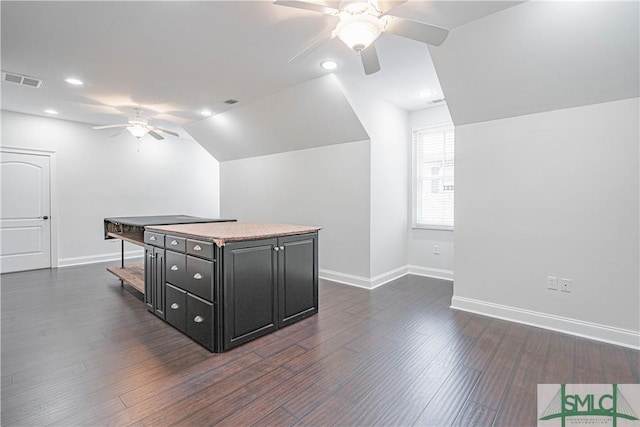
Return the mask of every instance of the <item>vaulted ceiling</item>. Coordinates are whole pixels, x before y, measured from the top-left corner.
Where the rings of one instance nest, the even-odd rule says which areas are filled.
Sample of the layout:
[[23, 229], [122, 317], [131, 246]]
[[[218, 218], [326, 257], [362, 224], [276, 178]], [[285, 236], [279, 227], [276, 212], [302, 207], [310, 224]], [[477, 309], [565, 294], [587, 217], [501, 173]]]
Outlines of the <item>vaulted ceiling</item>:
[[[173, 124], [181, 126], [203, 120], [198, 112], [205, 108], [218, 112], [241, 107], [276, 93], [328, 74], [318, 66], [323, 59], [332, 58], [340, 64], [335, 73], [407, 110], [426, 108], [430, 99], [443, 97], [426, 44], [390, 35], [382, 35], [377, 44], [382, 70], [377, 74], [365, 76], [358, 56], [335, 38], [299, 63], [287, 62], [319, 35], [330, 31], [336, 24], [336, 18], [309, 11], [274, 5], [270, 0], [252, 1], [1, 1], [2, 70], [43, 79], [46, 83], [39, 90], [2, 82], [2, 109], [42, 116], [47, 108], [58, 110], [58, 118], [94, 124], [122, 123], [139, 106], [160, 125], [171, 129]], [[453, 28], [519, 2], [438, 2], [411, 0], [393, 10], [395, 14], [449, 28]], [[81, 87], [71, 87], [63, 81], [68, 76], [78, 77], [86, 83]], [[223, 103], [228, 98], [241, 101], [232, 108]], [[425, 91], [429, 93], [426, 98], [418, 95]]]
[[[37, 89], [2, 82], [2, 109], [43, 116], [46, 108], [58, 110], [58, 118], [92, 124], [124, 123], [137, 106], [153, 119], [152, 123], [191, 136], [222, 160], [341, 142], [366, 135], [356, 116], [319, 63], [330, 57], [340, 64], [334, 73], [342, 81], [409, 111], [427, 108], [431, 99], [445, 97], [456, 125], [624, 98], [638, 96], [638, 2], [592, 1], [565, 2], [449, 1], [410, 0], [392, 10], [395, 15], [452, 29], [448, 39], [439, 48], [384, 33], [376, 43], [382, 71], [365, 77], [358, 56], [335, 38], [296, 64], [287, 62], [320, 34], [329, 32], [337, 23], [334, 17], [277, 5], [264, 1], [1, 1], [2, 70], [44, 79], [44, 87]], [[71, 75], [82, 79], [85, 86], [73, 87], [63, 81]], [[206, 108], [220, 115], [206, 119], [197, 113]], [[237, 140], [261, 140], [261, 145], [237, 145]], [[225, 122], [238, 126], [234, 132], [214, 124]], [[314, 138], [300, 138], [301, 134], [312, 129]], [[231, 106], [224, 103], [228, 98], [240, 101]]]

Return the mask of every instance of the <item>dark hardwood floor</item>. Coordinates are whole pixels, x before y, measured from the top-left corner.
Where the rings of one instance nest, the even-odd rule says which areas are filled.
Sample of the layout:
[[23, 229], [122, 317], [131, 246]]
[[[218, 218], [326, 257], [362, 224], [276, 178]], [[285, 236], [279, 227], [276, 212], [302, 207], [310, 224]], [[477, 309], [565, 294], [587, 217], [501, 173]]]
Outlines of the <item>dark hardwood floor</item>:
[[1, 277], [2, 322], [1, 353], [1, 425], [193, 425], [263, 426], [314, 425], [535, 426], [537, 383], [640, 383], [640, 352], [632, 350], [449, 309], [453, 286], [447, 282], [410, 275], [372, 291], [320, 281], [320, 314], [226, 353], [213, 355], [146, 311], [139, 293], [121, 284], [100, 265], [6, 274]]

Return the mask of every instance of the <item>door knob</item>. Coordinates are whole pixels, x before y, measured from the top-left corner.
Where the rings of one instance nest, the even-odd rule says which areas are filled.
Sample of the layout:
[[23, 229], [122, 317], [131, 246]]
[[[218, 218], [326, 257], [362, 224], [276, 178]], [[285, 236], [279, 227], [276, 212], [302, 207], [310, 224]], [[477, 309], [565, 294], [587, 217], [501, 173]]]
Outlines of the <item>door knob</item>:
[[49, 216], [48, 216], [44, 215], [46, 216], [40, 217], [40, 219], [47, 220], [49, 219]]

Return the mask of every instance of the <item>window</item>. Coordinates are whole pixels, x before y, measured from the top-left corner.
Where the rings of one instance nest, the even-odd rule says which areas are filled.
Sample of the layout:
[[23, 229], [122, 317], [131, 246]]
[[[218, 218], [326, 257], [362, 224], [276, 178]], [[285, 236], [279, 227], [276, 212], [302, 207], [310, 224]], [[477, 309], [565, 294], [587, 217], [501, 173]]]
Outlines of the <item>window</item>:
[[453, 125], [449, 124], [413, 130], [413, 227], [453, 230], [454, 222], [454, 130]]

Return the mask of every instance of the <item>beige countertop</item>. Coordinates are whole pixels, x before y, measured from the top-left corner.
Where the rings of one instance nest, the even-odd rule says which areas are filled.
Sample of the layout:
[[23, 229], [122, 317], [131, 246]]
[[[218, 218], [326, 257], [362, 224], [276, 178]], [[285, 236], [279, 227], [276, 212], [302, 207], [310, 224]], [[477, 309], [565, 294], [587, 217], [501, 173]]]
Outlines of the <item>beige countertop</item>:
[[286, 224], [272, 224], [256, 223], [234, 222], [211, 222], [209, 223], [177, 224], [172, 225], [152, 226], [147, 226], [146, 229], [152, 231], [158, 231], [166, 233], [176, 233], [199, 239], [213, 240], [219, 246], [224, 246], [226, 242], [256, 239], [286, 236], [316, 232], [323, 227]]

